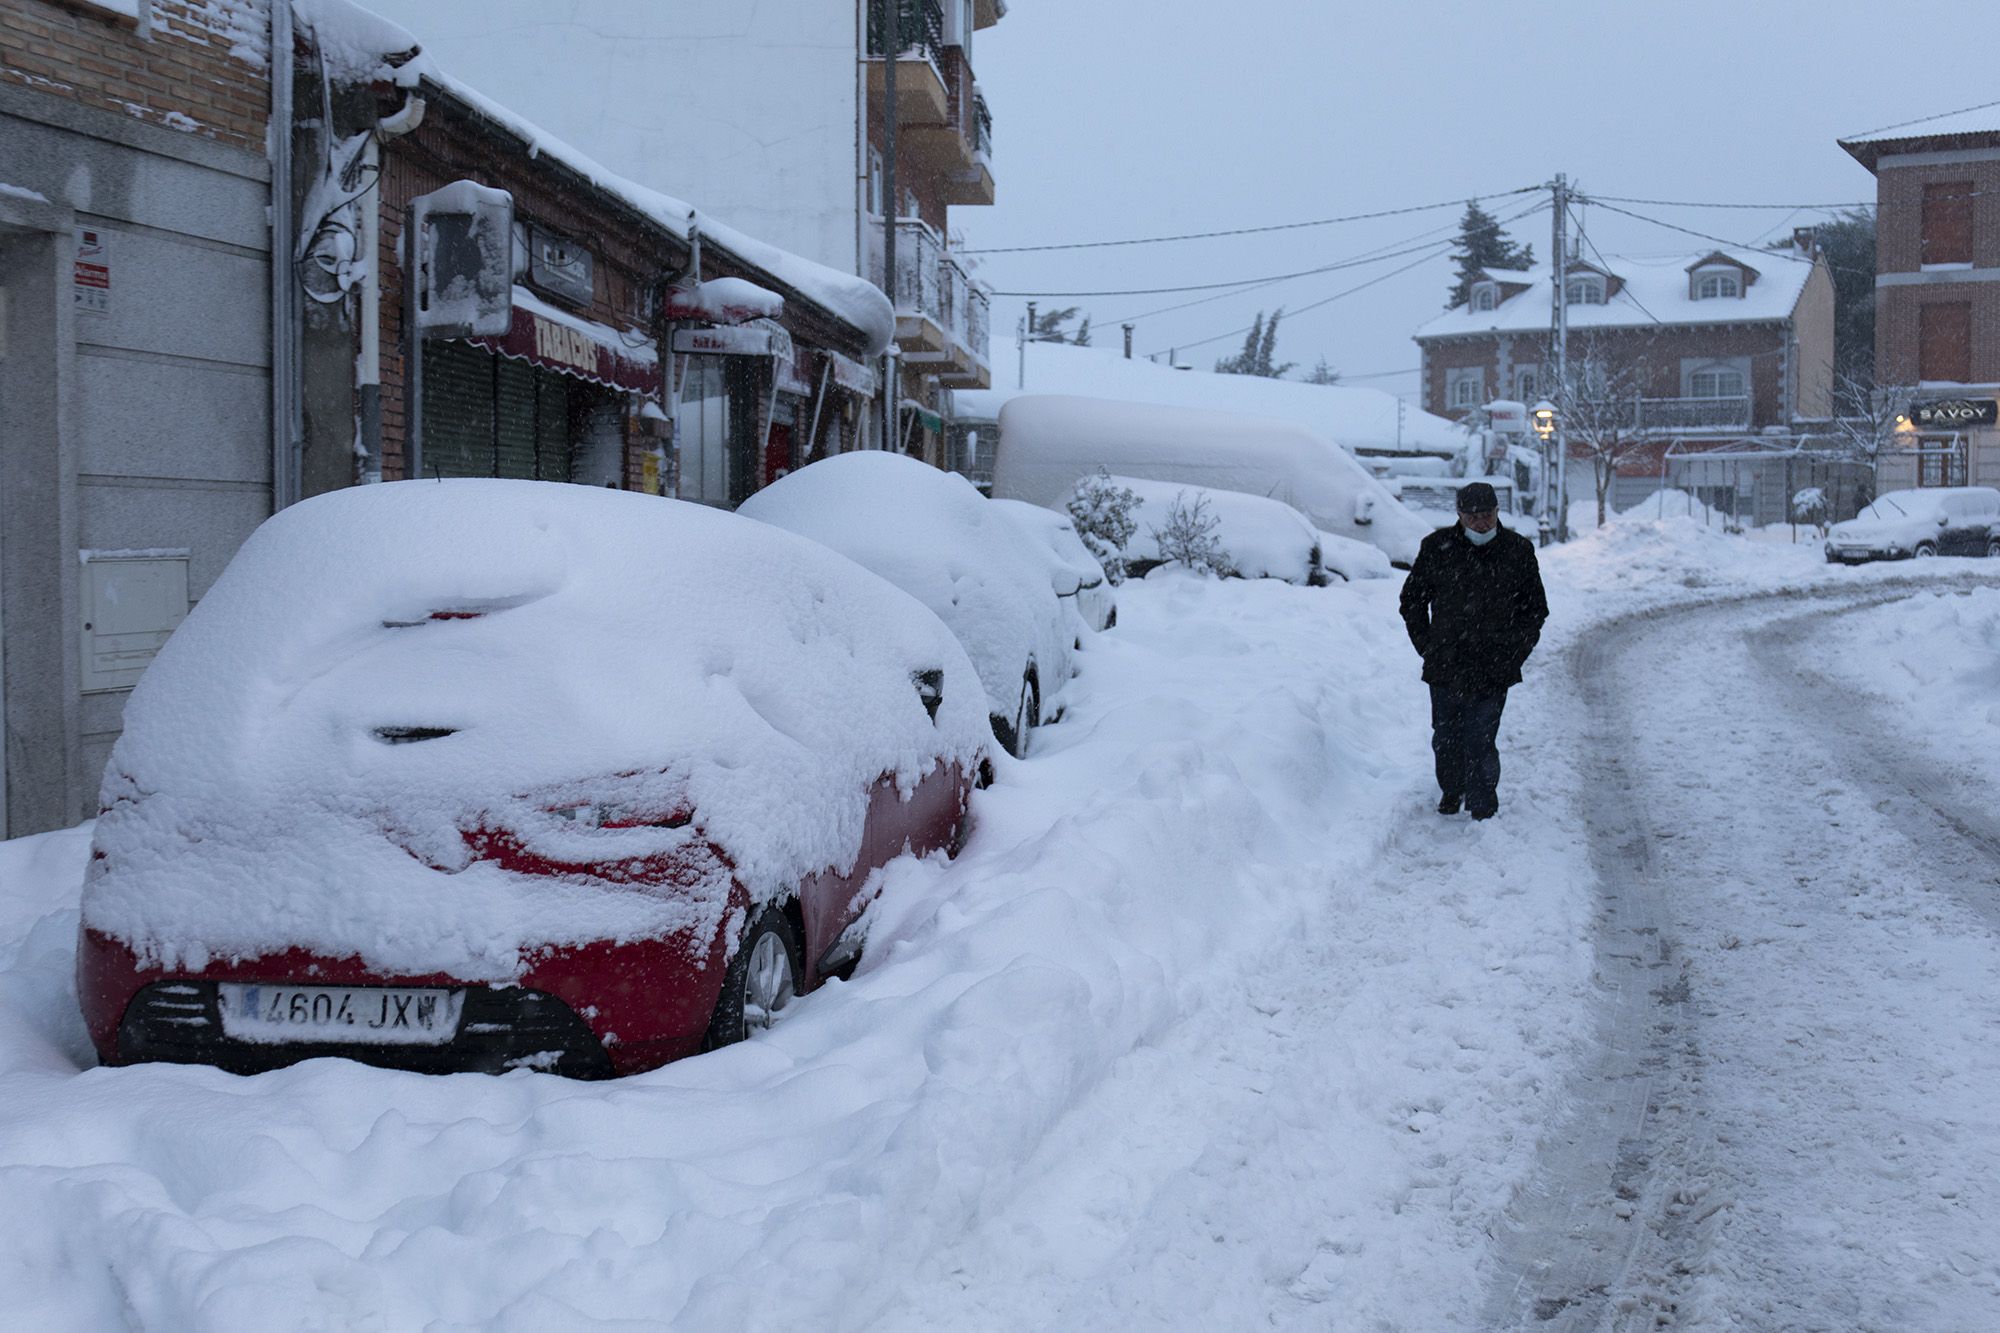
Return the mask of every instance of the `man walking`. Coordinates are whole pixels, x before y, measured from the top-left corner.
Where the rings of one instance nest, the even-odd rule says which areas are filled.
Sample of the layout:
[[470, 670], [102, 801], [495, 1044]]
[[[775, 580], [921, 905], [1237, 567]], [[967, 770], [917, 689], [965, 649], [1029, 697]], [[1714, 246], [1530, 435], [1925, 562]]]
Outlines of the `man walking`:
[[1403, 586], [1399, 607], [1412, 642], [1423, 661], [1423, 680], [1430, 685], [1436, 775], [1441, 794], [1439, 814], [1457, 814], [1462, 804], [1476, 820], [1496, 814], [1500, 762], [1496, 740], [1508, 689], [1521, 680], [1521, 668], [1537, 644], [1548, 610], [1533, 542], [1499, 526], [1496, 492], [1489, 483], [1472, 482], [1457, 491], [1458, 524], [1426, 536]]

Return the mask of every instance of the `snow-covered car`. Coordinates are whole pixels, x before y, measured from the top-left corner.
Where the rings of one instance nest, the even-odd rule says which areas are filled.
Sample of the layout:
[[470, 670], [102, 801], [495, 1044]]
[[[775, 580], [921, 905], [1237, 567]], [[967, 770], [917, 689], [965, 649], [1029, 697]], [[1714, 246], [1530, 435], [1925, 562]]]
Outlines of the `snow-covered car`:
[[1161, 544], [1176, 507], [1191, 518], [1199, 506], [1201, 524], [1208, 526], [1220, 567], [1231, 577], [1274, 578], [1301, 585], [1322, 586], [1345, 577], [1324, 564], [1322, 534], [1300, 513], [1284, 502], [1261, 496], [1208, 487], [1125, 476], [1111, 476], [1111, 484], [1131, 490], [1138, 500], [1131, 513], [1135, 528], [1125, 551], [1129, 572], [1141, 577], [1173, 557]]
[[1318, 535], [1320, 546], [1320, 563], [1325, 570], [1347, 581], [1393, 577], [1395, 572], [1389, 557], [1377, 547], [1335, 534], [1320, 531]]
[[903, 589], [936, 613], [964, 647], [984, 687], [994, 735], [1011, 755], [1025, 755], [1032, 729], [1055, 713], [1054, 698], [1074, 674], [1075, 623], [1050, 583], [1048, 549], [977, 491], [966, 478], [887, 451], [859, 451], [816, 461], [751, 496], [736, 512], [818, 541]]
[[1825, 545], [1826, 560], [1833, 563], [1858, 563], [1875, 560], [1958, 555], [1983, 556], [2000, 552], [1993, 539], [1995, 523], [2000, 523], [2000, 488], [1969, 486], [1898, 490], [1883, 494], [1854, 518], [1831, 526]]
[[699, 506], [634, 494], [530, 481], [397, 482], [325, 495], [280, 512], [253, 535], [159, 654], [131, 696], [106, 775], [81, 910], [78, 988], [87, 1029], [104, 1063], [195, 1061], [249, 1073], [320, 1055], [422, 1071], [546, 1070], [583, 1078], [626, 1074], [735, 1040], [854, 959], [868, 875], [896, 854], [954, 849], [987, 738], [983, 695], [968, 657], [935, 617], [900, 591], [792, 534]]
[[1100, 632], [1116, 624], [1116, 599], [1101, 563], [1084, 543], [1069, 515], [1017, 500], [1001, 499], [989, 501], [1049, 548], [1052, 556], [1051, 579], [1058, 596], [1068, 600], [1086, 629]]

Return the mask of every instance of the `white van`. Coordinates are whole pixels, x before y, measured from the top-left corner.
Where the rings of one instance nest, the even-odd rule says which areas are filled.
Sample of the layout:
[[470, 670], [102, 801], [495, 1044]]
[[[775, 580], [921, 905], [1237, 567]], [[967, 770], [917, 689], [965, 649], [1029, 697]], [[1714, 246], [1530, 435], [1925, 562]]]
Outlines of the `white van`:
[[1431, 526], [1402, 507], [1391, 493], [1342, 447], [1293, 422], [1229, 413], [1069, 396], [1027, 395], [1012, 398], [1001, 410], [992, 495], [1048, 506], [1059, 505], [1080, 478], [1101, 469], [1129, 477], [1184, 483], [1275, 498], [1302, 512], [1317, 529], [1376, 546], [1396, 565], [1408, 566]]

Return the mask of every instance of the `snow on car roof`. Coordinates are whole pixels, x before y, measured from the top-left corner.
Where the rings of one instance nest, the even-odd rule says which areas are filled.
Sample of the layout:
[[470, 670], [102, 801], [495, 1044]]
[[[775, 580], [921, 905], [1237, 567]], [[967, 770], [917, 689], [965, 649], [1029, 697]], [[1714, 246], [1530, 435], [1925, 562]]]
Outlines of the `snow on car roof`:
[[1046, 698], [1066, 677], [1065, 623], [1048, 576], [1049, 552], [975, 490], [965, 478], [889, 451], [859, 451], [816, 461], [752, 495], [737, 512], [821, 542], [908, 591], [938, 615], [964, 645], [985, 684], [996, 714], [1010, 717], [1017, 702], [1026, 652], [1034, 652]]
[[[484, 864], [441, 875], [403, 848], [451, 861], [463, 820], [518, 807], [524, 795], [609, 782], [664, 800], [683, 795], [755, 897], [772, 897], [818, 869], [850, 864], [874, 779], [886, 773], [911, 786], [941, 757], [972, 766], [987, 741], [985, 711], [966, 656], [936, 619], [892, 587], [795, 536], [700, 506], [630, 493], [525, 481], [403, 481], [327, 494], [280, 512], [257, 530], [158, 656], [131, 696], [106, 780], [98, 866], [85, 901], [85, 921], [160, 958], [190, 960], [296, 944], [396, 971], [446, 970], [469, 979], [512, 976], [522, 947], [652, 934], [687, 923], [688, 903], [550, 880], [523, 887]], [[914, 691], [912, 670], [943, 668], [945, 703], [932, 723]]]

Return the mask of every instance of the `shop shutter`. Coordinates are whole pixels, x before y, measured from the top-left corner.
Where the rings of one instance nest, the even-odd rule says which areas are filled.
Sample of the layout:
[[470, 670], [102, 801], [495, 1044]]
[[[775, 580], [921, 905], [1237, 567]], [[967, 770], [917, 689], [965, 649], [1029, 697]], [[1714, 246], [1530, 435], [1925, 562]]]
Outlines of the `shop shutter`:
[[1971, 306], [1969, 302], [1932, 302], [1919, 308], [1919, 377], [1921, 381], [1963, 383], [1971, 381]]
[[563, 376], [546, 372], [537, 372], [541, 388], [536, 401], [537, 420], [536, 427], [538, 476], [543, 480], [569, 482], [573, 475], [574, 443], [571, 436], [572, 393], [583, 387]]
[[1974, 185], [1971, 181], [1931, 183], [1924, 185], [1921, 208], [1921, 264], [1970, 263], [1973, 259], [1973, 231]]
[[466, 343], [437, 340], [423, 344], [423, 474], [432, 477], [491, 477], [493, 473], [493, 354]]
[[497, 397], [499, 412], [499, 427], [495, 443], [496, 462], [494, 475], [505, 478], [536, 480], [537, 444], [537, 418], [535, 398], [539, 386], [536, 368], [522, 362], [500, 359], [498, 369]]

